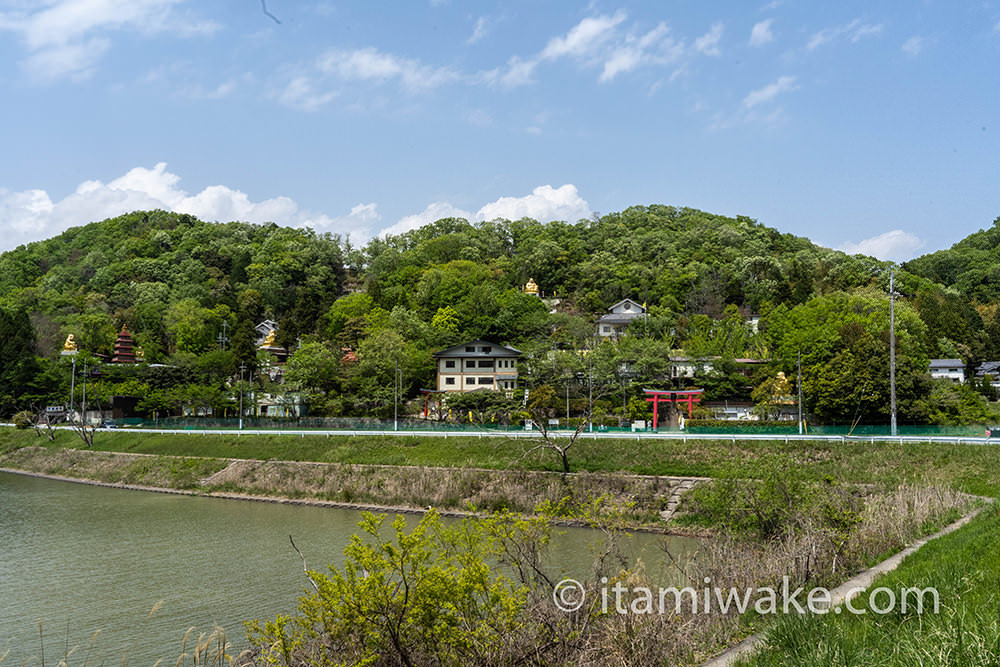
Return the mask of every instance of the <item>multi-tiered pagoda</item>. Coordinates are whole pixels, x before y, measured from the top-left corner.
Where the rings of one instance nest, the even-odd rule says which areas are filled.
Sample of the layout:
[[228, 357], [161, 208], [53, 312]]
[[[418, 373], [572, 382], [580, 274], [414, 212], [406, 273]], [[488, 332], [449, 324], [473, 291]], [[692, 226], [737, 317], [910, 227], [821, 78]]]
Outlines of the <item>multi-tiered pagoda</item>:
[[111, 361], [113, 363], [136, 363], [136, 356], [131, 333], [127, 329], [124, 324], [121, 331], [118, 335], [114, 345], [113, 354]]

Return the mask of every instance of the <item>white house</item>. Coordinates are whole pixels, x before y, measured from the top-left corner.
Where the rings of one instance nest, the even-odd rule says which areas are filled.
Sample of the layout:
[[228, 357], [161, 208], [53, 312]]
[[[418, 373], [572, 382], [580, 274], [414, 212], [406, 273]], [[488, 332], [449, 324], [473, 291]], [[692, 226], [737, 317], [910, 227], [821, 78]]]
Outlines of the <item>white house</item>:
[[485, 389], [512, 392], [517, 388], [518, 373], [517, 362], [522, 353], [513, 348], [482, 340], [476, 340], [447, 348], [433, 355], [437, 361], [437, 390], [448, 392], [465, 392]]
[[602, 337], [618, 337], [624, 334], [631, 322], [637, 318], [647, 316], [646, 307], [630, 299], [624, 299], [608, 308], [608, 314], [602, 316], [598, 321], [598, 335]]
[[929, 363], [929, 367], [930, 375], [935, 379], [947, 379], [959, 383], [965, 383], [965, 370], [963, 361], [960, 359], [931, 359]]

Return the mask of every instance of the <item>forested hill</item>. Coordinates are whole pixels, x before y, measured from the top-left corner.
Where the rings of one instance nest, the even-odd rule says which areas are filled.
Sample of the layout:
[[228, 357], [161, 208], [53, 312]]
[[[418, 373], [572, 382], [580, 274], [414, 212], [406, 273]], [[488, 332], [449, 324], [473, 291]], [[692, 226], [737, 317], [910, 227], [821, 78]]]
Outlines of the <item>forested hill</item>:
[[[344, 274], [341, 246], [336, 239], [317, 235], [311, 231], [235, 222], [220, 224], [206, 223], [188, 215], [153, 211], [136, 212], [69, 230], [51, 239], [33, 243], [0, 255], [0, 306], [27, 310], [31, 314], [40, 353], [47, 357], [71, 330], [83, 349], [107, 353], [122, 324], [135, 332], [151, 361], [186, 345], [191, 352], [202, 352], [211, 344], [207, 331], [238, 314], [252, 321], [267, 317], [282, 322], [292, 341], [296, 333], [315, 331], [317, 319], [341, 293]], [[208, 318], [204, 340], [183, 340], [184, 323], [200, 315]]]
[[[689, 208], [655, 205], [634, 207], [587, 221], [541, 223], [530, 219], [477, 222], [448, 218], [398, 236], [375, 239], [359, 250], [348, 247], [338, 237], [272, 225], [202, 222], [191, 216], [160, 211], [137, 212], [83, 226], [0, 255], [0, 307], [30, 314], [39, 354], [51, 357], [71, 331], [84, 349], [109, 354], [117, 329], [126, 324], [152, 362], [179, 351], [199, 354], [215, 347], [223, 321], [232, 329], [267, 318], [279, 322], [279, 342], [289, 346], [307, 334], [354, 347], [383, 312], [387, 325], [433, 349], [463, 338], [484, 337], [515, 343], [550, 335], [554, 324], [536, 300], [526, 299], [522, 287], [532, 278], [545, 296], [559, 297], [562, 312], [579, 317], [578, 328], [626, 296], [646, 305], [664, 322], [697, 315], [719, 316], [734, 306], [744, 313], [761, 313], [780, 305], [791, 308], [818, 296], [878, 286], [884, 294], [885, 263], [820, 247], [804, 238], [782, 233], [745, 217], [729, 218]], [[984, 322], [967, 297], [934, 287], [937, 281], [980, 299], [986, 299], [990, 283], [973, 272], [1000, 274], [995, 267], [999, 230], [994, 226], [945, 251], [912, 261], [900, 274], [899, 282], [928, 325], [927, 352], [931, 357], [960, 350], [977, 359], [991, 355], [1000, 335], [983, 337]]]
[[[108, 364], [90, 391], [143, 397], [145, 409], [176, 411], [187, 405], [226, 410], [227, 384], [242, 367], [253, 373], [259, 361], [255, 325], [268, 318], [278, 324], [276, 343], [292, 352], [286, 367], [287, 388], [304, 392], [313, 415], [384, 415], [398, 381], [409, 398], [434, 382], [434, 351], [480, 337], [520, 348], [529, 360], [534, 386], [557, 385], [581, 372], [577, 350], [595, 345], [596, 317], [625, 297], [647, 305], [650, 317], [637, 320], [630, 336], [596, 345], [595, 366], [624, 394], [616, 409], [643, 383], [671, 383], [668, 365], [679, 354], [713, 360], [713, 371], [697, 378], [710, 400], [748, 400], [781, 373], [793, 373], [800, 357], [806, 406], [816, 417], [831, 422], [884, 421], [888, 403], [888, 264], [831, 250], [742, 217], [730, 218], [687, 208], [652, 205], [574, 222], [442, 220], [401, 235], [374, 239], [362, 248], [352, 248], [338, 237], [272, 225], [203, 222], [191, 216], [160, 211], [137, 212], [86, 225], [0, 255], [0, 414], [58, 401], [66, 395], [68, 377], [58, 351], [71, 333], [87, 360], [110, 354], [118, 331], [126, 325], [148, 364], [132, 369]], [[993, 227], [947, 250], [918, 259], [898, 270], [895, 330], [900, 417], [919, 424], [990, 419], [988, 411], [969, 387], [930, 387], [928, 358], [962, 358], [969, 372], [981, 361], [1000, 359], [998, 228]], [[734, 364], [745, 357], [760, 360], [751, 379]], [[524, 292], [529, 278], [538, 285], [544, 300]], [[758, 328], [746, 324], [748, 314], [761, 314]]]
[[179, 340], [179, 323], [199, 312], [216, 326], [232, 316], [278, 321], [286, 343], [304, 334], [329, 332], [328, 308], [345, 292], [345, 276], [350, 278], [349, 291], [363, 290], [373, 306], [389, 311], [402, 306], [427, 323], [444, 308], [462, 334], [518, 339], [535, 333], [516, 320], [526, 315], [508, 290], [518, 290], [532, 278], [547, 296], [558, 296], [574, 313], [594, 315], [626, 296], [671, 313], [701, 313], [719, 317], [728, 303], [755, 312], [766, 304], [801, 303], [814, 294], [855, 288], [870, 283], [875, 260], [828, 250], [743, 217], [729, 218], [692, 209], [656, 205], [638, 206], [591, 221], [540, 223], [529, 219], [475, 223], [448, 218], [402, 235], [374, 240], [361, 250], [346, 249], [339, 239], [303, 230], [236, 222], [208, 224], [188, 215], [158, 211], [136, 212], [69, 230], [56, 237], [24, 246], [0, 256], [0, 292], [3, 305], [31, 312], [41, 354], [50, 355], [70, 329], [87, 349], [109, 352], [114, 332], [124, 324], [136, 334], [150, 360], [184, 347], [197, 353], [213, 343]]
[[466, 260], [491, 270], [491, 275], [508, 286], [522, 286], [530, 277], [547, 295], [569, 298], [581, 312], [597, 313], [626, 296], [676, 313], [689, 312], [719, 315], [728, 303], [754, 312], [766, 303], [801, 302], [817, 292], [854, 288], [869, 283], [876, 261], [821, 248], [806, 239], [782, 233], [744, 217], [730, 218], [687, 208], [656, 205], [632, 207], [624, 211], [573, 224], [561, 222], [541, 223], [531, 220], [472, 223], [448, 218], [395, 238], [372, 241], [365, 250], [367, 258], [366, 284], [371, 295], [387, 306], [426, 299], [419, 282], [428, 267]]
[[972, 234], [950, 248], [925, 255], [904, 264], [904, 268], [910, 272], [957, 291], [971, 300], [981, 304], [995, 303], [1000, 297], [1000, 218], [996, 218], [992, 227]]

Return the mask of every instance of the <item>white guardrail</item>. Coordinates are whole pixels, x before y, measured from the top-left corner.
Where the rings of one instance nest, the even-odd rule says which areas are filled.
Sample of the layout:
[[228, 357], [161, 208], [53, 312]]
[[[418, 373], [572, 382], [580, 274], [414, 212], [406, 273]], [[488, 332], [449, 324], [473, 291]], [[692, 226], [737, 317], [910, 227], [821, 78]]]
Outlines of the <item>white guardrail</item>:
[[[781, 441], [785, 442], [806, 441], [820, 442], [925, 443], [985, 445], [1000, 444], [1000, 438], [968, 436], [866, 435], [861, 436], [814, 434], [742, 434], [720, 433], [689, 433], [680, 431], [609, 432], [583, 431], [578, 437], [588, 439], [633, 440], [651, 439], [694, 440], [763, 441]], [[354, 437], [366, 435], [432, 437], [445, 438], [480, 438], [532, 439], [541, 437], [537, 430], [485, 431], [391, 430], [309, 429], [168, 429], [137, 427], [106, 428], [97, 426], [96, 431], [111, 432], [146, 433], [188, 435], [252, 435], [323, 436], [327, 437], [338, 436]], [[555, 437], [571, 437], [573, 430], [549, 430], [549, 434]], [[69, 429], [69, 426], [53, 426], [58, 429]], [[0, 424], [4, 427], [13, 427], [13, 424]]]

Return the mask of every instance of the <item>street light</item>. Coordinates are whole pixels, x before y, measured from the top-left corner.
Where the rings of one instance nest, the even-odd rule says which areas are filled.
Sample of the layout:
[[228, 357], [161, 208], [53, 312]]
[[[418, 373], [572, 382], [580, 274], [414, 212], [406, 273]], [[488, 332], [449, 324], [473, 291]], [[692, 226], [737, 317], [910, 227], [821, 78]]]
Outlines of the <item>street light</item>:
[[401, 382], [398, 357], [395, 359], [394, 382], [394, 431], [398, 431], [398, 395]]

